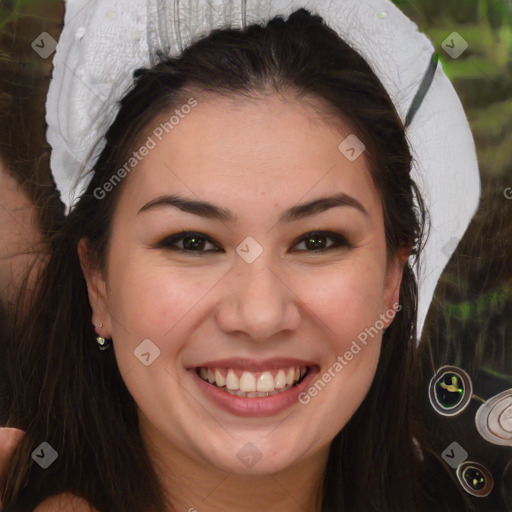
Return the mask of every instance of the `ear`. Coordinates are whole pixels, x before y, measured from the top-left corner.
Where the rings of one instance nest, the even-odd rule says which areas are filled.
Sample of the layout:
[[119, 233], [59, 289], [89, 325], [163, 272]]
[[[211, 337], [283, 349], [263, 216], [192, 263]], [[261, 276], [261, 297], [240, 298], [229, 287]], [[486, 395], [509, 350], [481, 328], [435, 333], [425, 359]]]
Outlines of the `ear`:
[[412, 248], [412, 244], [401, 244], [393, 260], [389, 262], [386, 274], [385, 287], [384, 291], [382, 316], [381, 317], [384, 322], [386, 328], [390, 325], [396, 312], [396, 306], [399, 302], [400, 289], [404, 267], [411, 253]]
[[111, 338], [112, 330], [112, 323], [107, 304], [107, 289], [105, 280], [101, 272], [93, 263], [88, 246], [88, 239], [82, 238], [79, 242], [77, 248], [82, 271], [87, 285], [89, 301], [93, 312], [92, 319], [92, 323], [96, 326], [96, 331], [98, 335], [104, 338]]

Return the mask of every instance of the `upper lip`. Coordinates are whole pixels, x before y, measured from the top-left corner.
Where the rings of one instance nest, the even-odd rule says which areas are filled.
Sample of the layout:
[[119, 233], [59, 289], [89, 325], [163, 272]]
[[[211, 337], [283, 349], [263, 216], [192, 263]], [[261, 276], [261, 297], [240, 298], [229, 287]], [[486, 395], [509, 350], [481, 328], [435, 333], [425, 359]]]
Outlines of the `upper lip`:
[[317, 364], [311, 361], [292, 358], [275, 358], [257, 361], [249, 358], [230, 358], [226, 359], [223, 359], [201, 363], [190, 368], [223, 368], [243, 370], [254, 372], [283, 368], [296, 367], [310, 367], [317, 366]]

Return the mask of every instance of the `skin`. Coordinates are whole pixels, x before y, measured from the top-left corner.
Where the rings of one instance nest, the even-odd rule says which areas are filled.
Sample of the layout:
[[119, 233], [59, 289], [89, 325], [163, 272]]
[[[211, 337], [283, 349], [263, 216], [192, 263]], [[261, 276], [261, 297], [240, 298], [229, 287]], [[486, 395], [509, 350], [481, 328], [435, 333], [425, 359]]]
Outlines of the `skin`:
[[[86, 239], [78, 247], [93, 312], [93, 322], [101, 336], [113, 339], [116, 358], [127, 387], [137, 402], [143, 438], [165, 489], [179, 511], [289, 511], [320, 510], [323, 474], [331, 441], [358, 408], [372, 383], [380, 353], [382, 333], [378, 333], [308, 405], [296, 404], [279, 414], [264, 418], [242, 418], [219, 409], [202, 394], [186, 369], [214, 359], [233, 357], [259, 358], [296, 357], [317, 362], [323, 373], [348, 350], [358, 334], [397, 304], [402, 271], [410, 250], [404, 249], [387, 263], [381, 198], [373, 183], [364, 155], [350, 162], [337, 148], [350, 131], [340, 122], [322, 120], [308, 104], [289, 93], [252, 100], [210, 96], [198, 97], [198, 105], [145, 157], [125, 181], [115, 213], [105, 272], [98, 271], [88, 259]], [[137, 213], [146, 203], [166, 193], [208, 201], [231, 211], [239, 220], [231, 222], [203, 218], [168, 206]], [[336, 193], [341, 191], [359, 200], [368, 214], [350, 206], [337, 207], [291, 222], [277, 222], [282, 212], [294, 205]], [[202, 256], [155, 247], [158, 242], [182, 230], [201, 232], [214, 240], [202, 250], [221, 248], [220, 252], [205, 252]], [[318, 253], [298, 239], [315, 230], [329, 230], [345, 236], [352, 245]], [[249, 235], [263, 247], [263, 253], [250, 265], [236, 254], [236, 247]], [[143, 365], [132, 353], [148, 337], [162, 351], [150, 366]], [[247, 443], [255, 444], [262, 457], [253, 467], [243, 466], [236, 453]], [[330, 238], [318, 239], [329, 247], [335, 242]]]
[[[4, 485], [7, 472], [9, 464], [18, 444], [20, 443], [24, 435], [24, 432], [18, 429], [14, 428], [0, 427], [0, 486]], [[0, 507], [1, 505], [1, 498], [0, 500]]]

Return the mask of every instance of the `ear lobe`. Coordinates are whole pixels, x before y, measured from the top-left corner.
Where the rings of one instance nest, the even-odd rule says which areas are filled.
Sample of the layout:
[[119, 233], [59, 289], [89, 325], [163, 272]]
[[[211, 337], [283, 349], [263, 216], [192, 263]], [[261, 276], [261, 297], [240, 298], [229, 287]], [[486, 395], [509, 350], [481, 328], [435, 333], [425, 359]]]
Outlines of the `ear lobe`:
[[77, 248], [81, 267], [87, 286], [89, 300], [93, 314], [92, 319], [93, 325], [97, 326], [96, 331], [99, 335], [105, 338], [110, 338], [112, 330], [111, 325], [111, 318], [108, 311], [107, 300], [107, 293], [106, 284], [102, 274], [93, 263], [88, 246], [88, 242], [86, 238], [82, 238], [79, 242]]
[[[387, 271], [383, 303], [385, 318], [386, 316], [385, 327], [388, 327], [391, 323], [395, 315], [386, 315], [387, 312], [392, 311], [396, 311], [396, 306], [393, 305], [399, 305], [400, 290], [404, 267], [407, 262], [412, 250], [412, 244], [401, 244], [395, 257], [388, 267]], [[391, 316], [391, 319], [387, 320], [388, 316]]]

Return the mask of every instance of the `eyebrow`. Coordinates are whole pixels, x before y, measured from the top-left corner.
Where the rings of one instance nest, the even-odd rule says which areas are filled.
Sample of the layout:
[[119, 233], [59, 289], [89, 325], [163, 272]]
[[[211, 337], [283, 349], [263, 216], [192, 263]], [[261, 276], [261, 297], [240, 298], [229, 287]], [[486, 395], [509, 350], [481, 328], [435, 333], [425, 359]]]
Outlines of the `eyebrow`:
[[[229, 222], [234, 222], [238, 219], [232, 212], [208, 202], [191, 199], [178, 194], [159, 196], [150, 201], [141, 208], [137, 214], [154, 209], [165, 207], [173, 207], [185, 212], [205, 218]], [[351, 196], [345, 193], [338, 193], [333, 195], [316, 199], [299, 205], [294, 206], [285, 211], [280, 217], [279, 222], [290, 222], [323, 212], [335, 207], [351, 207], [356, 209], [367, 216], [369, 216], [368, 212], [358, 200]]]

